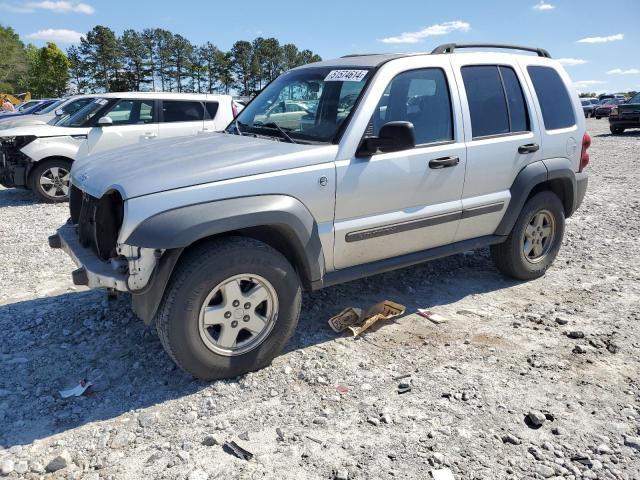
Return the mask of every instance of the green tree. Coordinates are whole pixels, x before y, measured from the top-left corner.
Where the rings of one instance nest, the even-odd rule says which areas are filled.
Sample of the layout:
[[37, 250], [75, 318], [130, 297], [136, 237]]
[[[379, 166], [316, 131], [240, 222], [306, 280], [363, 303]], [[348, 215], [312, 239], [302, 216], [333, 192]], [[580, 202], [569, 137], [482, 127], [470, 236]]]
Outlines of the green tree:
[[173, 40], [170, 45], [170, 59], [173, 77], [176, 82], [176, 87], [178, 92], [183, 92], [183, 82], [190, 69], [190, 62], [193, 52], [193, 45], [184, 37], [178, 34], [179, 35], [174, 35]]
[[151, 82], [150, 77], [152, 72], [148, 64], [148, 50], [143, 35], [133, 30], [125, 30], [120, 40], [122, 55], [122, 63], [128, 78], [124, 90], [140, 91], [142, 86]]
[[25, 86], [23, 79], [27, 69], [26, 54], [24, 45], [20, 39], [18, 34], [10, 27], [5, 27], [0, 24], [0, 92], [16, 93]]
[[119, 83], [119, 75], [121, 71], [121, 63], [122, 53], [121, 46], [114, 32], [107, 27], [98, 25], [88, 32], [86, 36], [81, 38], [81, 42], [79, 48], [79, 52], [82, 65], [89, 77], [93, 79], [93, 86], [98, 89], [102, 89], [108, 92]]
[[172, 91], [171, 68], [171, 46], [173, 42], [174, 34], [164, 29], [157, 29], [154, 31], [155, 41], [155, 56], [156, 70], [160, 83], [161, 91]]
[[252, 44], [247, 41], [236, 41], [231, 49], [231, 54], [233, 61], [232, 71], [233, 71], [236, 81], [236, 87], [239, 87], [241, 95], [249, 95], [252, 78]]
[[225, 95], [229, 93], [234, 84], [233, 67], [233, 58], [231, 52], [227, 52], [217, 51], [215, 63], [215, 76], [216, 82], [219, 87], [217, 89], [222, 91]]
[[34, 51], [29, 49], [28, 85], [31, 92], [35, 97], [55, 97], [62, 96], [67, 90], [69, 79], [69, 74], [70, 62], [66, 55], [52, 42], [48, 42], [46, 46]]

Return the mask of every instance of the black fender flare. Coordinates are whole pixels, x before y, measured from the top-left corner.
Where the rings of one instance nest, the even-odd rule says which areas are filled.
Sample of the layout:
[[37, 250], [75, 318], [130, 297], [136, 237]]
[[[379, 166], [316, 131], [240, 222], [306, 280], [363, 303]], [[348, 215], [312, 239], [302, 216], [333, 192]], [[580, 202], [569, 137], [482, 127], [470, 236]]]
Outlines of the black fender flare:
[[549, 181], [560, 182], [564, 193], [561, 199], [564, 205], [566, 218], [572, 215], [579, 204], [576, 176], [568, 159], [562, 158], [533, 162], [524, 167], [517, 175], [510, 189], [511, 199], [504, 215], [494, 234], [497, 235], [507, 236], [511, 231], [526, 201], [531, 193], [537, 186]]
[[288, 247], [292, 249], [292, 256], [298, 260], [297, 269], [303, 284], [309, 285], [323, 278], [325, 271], [324, 257], [317, 224], [311, 213], [299, 200], [287, 195], [259, 195], [206, 202], [182, 206], [153, 215], [138, 225], [123, 243], [139, 247], [166, 250], [148, 284], [141, 292], [133, 292], [134, 311], [147, 323], [151, 321], [157, 309], [173, 269], [183, 250], [198, 241], [212, 236], [235, 231], [249, 231], [257, 227], [275, 227], [286, 239]]

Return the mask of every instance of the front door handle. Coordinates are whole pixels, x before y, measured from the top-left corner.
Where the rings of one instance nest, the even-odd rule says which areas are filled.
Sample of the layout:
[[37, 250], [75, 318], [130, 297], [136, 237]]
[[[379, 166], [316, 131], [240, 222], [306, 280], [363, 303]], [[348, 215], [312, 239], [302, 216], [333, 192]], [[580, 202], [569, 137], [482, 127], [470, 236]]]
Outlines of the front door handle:
[[522, 145], [518, 147], [518, 153], [523, 154], [533, 153], [539, 150], [539, 145], [535, 143], [532, 143], [528, 144]]
[[451, 167], [455, 166], [459, 164], [459, 157], [453, 156], [443, 157], [435, 159], [429, 161], [429, 168], [434, 169], [439, 169]]
[[152, 132], [147, 132], [142, 136], [146, 139], [152, 139], [157, 137], [157, 134]]

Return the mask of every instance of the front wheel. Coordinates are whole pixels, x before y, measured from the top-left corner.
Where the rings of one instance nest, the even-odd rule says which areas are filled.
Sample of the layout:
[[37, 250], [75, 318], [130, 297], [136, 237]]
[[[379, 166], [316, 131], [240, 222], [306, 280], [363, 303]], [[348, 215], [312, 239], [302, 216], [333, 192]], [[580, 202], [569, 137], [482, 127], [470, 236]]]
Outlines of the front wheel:
[[610, 132], [615, 135], [621, 134], [623, 133], [625, 129], [620, 127], [615, 127], [611, 126], [610, 128]]
[[598, 120], [601, 119], [601, 116], [597, 116], [596, 114], [595, 118]]
[[296, 271], [282, 254], [264, 243], [246, 237], [227, 237], [202, 243], [185, 254], [174, 271], [155, 319], [160, 339], [166, 351], [179, 367], [194, 376], [206, 380], [230, 378], [267, 366], [284, 348], [296, 328], [301, 304], [301, 289]]
[[55, 203], [67, 201], [69, 197], [71, 162], [64, 159], [52, 159], [40, 162], [30, 173], [29, 178], [28, 187], [42, 200], [49, 203]]
[[491, 246], [491, 254], [493, 262], [501, 272], [511, 277], [521, 280], [528, 280], [542, 277], [555, 259], [559, 251], [563, 237], [565, 221], [563, 205], [555, 194], [549, 191], [543, 191], [530, 198], [525, 204], [510, 234], [504, 243]]

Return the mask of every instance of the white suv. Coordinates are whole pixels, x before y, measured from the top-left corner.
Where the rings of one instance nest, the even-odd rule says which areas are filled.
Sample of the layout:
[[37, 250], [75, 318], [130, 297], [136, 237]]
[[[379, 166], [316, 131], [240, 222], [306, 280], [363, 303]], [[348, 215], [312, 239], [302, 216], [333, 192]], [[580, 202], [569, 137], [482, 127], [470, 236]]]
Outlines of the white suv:
[[73, 161], [118, 147], [136, 144], [148, 144], [157, 139], [181, 137], [222, 130], [232, 121], [238, 109], [231, 96], [202, 94], [139, 93], [111, 93], [76, 99], [86, 104], [74, 113], [67, 114], [53, 125], [29, 125], [0, 130], [0, 183], [7, 187], [27, 187], [44, 201], [55, 202], [68, 200], [69, 174]]
[[[51, 247], [64, 249], [80, 267], [71, 274], [76, 284], [130, 293], [134, 310], [146, 323], [155, 323], [165, 349], [180, 367], [196, 376], [208, 379], [230, 377], [267, 365], [286, 344], [296, 326], [300, 310], [302, 288], [312, 290], [481, 247], [489, 247], [496, 266], [507, 275], [523, 280], [541, 277], [556, 258], [562, 242], [565, 221], [580, 205], [586, 192], [589, 138], [580, 102], [563, 67], [542, 49], [523, 48], [538, 54], [456, 53], [461, 45], [443, 45], [430, 54], [397, 54], [351, 56], [292, 69], [268, 85], [227, 128], [226, 133], [114, 150], [73, 166], [69, 222], [49, 239]], [[304, 105], [304, 114], [288, 115], [280, 103]]]

